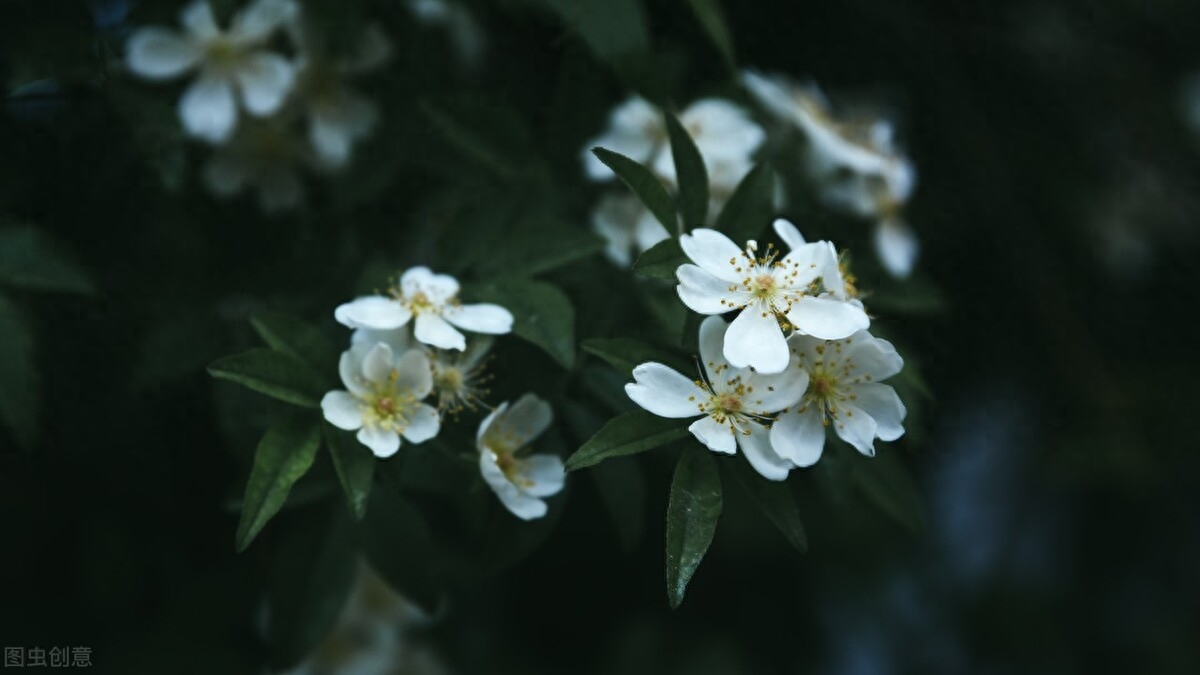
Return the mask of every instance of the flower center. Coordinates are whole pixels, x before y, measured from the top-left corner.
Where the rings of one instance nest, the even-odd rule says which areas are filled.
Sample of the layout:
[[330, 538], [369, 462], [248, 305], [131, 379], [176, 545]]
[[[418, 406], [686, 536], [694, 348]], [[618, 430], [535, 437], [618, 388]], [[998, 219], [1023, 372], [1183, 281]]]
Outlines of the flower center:
[[763, 273], [752, 280], [751, 287], [751, 292], [753, 296], [760, 300], [770, 300], [776, 294], [777, 286], [775, 279], [770, 273]]
[[435, 306], [424, 291], [418, 291], [411, 296], [407, 298], [407, 307], [415, 314], [419, 314], [423, 312], [429, 312], [435, 310]]
[[396, 384], [398, 373], [392, 370], [386, 383], [372, 385], [370, 393], [365, 397], [366, 407], [363, 413], [364, 423], [388, 431], [402, 432], [408, 425], [417, 400], [412, 393], [400, 390]]
[[205, 59], [207, 66], [223, 74], [229, 74], [234, 71], [241, 61], [244, 52], [237, 43], [225, 37], [218, 37], [211, 40], [205, 47]]

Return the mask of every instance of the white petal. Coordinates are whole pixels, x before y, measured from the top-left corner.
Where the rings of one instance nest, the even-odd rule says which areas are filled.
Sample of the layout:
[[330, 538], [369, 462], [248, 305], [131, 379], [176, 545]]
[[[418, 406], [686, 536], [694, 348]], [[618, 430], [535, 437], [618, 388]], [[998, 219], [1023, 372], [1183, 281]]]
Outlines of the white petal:
[[809, 383], [809, 373], [799, 366], [796, 354], [789, 354], [789, 363], [783, 372], [775, 374], [752, 373], [742, 381], [754, 389], [745, 397], [745, 402], [753, 411], [761, 413], [773, 413], [795, 405], [801, 401]]
[[747, 70], [742, 72], [742, 81], [749, 93], [767, 110], [778, 117], [785, 119], [792, 119], [795, 115], [798, 107], [789, 92], [787, 85], [781, 78], [771, 77], [752, 71]]
[[363, 367], [363, 361], [375, 343], [368, 345], [353, 346], [350, 350], [343, 352], [339, 360], [339, 374], [343, 383], [350, 392], [358, 396], [365, 396], [371, 391], [366, 385], [362, 375]]
[[200, 50], [192, 43], [182, 38], [172, 31], [156, 27], [148, 27], [137, 30], [129, 39], [126, 52], [127, 64], [132, 72], [143, 77], [154, 79], [165, 79], [177, 76], [195, 66], [201, 55]]
[[260, 42], [266, 40], [277, 29], [283, 24], [296, 16], [297, 10], [295, 3], [290, 0], [258, 0], [237, 14], [234, 19], [230, 32], [233, 37], [246, 43]]
[[691, 424], [688, 429], [694, 436], [698, 440], [712, 451], [727, 454], [734, 454], [736, 450], [735, 434], [728, 423], [720, 423], [710, 416], [706, 415]]
[[349, 392], [335, 390], [325, 394], [321, 401], [321, 406], [325, 419], [331, 424], [343, 430], [356, 430], [363, 426], [361, 402]]
[[458, 294], [460, 287], [456, 279], [450, 275], [440, 274], [434, 274], [428, 267], [419, 266], [408, 269], [401, 277], [400, 286], [405, 297], [410, 298], [418, 293], [424, 293], [429, 300], [436, 305], [444, 303]]
[[779, 481], [786, 479], [794, 464], [776, 453], [771, 444], [769, 430], [762, 426], [754, 423], [749, 423], [747, 427], [751, 433], [737, 433], [738, 444], [746, 458], [757, 472], [768, 480]]
[[348, 160], [353, 142], [369, 133], [375, 124], [378, 117], [378, 111], [374, 104], [362, 97], [347, 90], [342, 90], [335, 96], [329, 98], [313, 106], [309, 125], [310, 140], [314, 147], [324, 160], [334, 166], [341, 166]]
[[351, 334], [351, 345], [360, 345], [373, 346], [378, 343], [386, 343], [392, 348], [393, 352], [402, 354], [414, 346], [410, 332], [406, 326], [395, 329], [380, 330], [367, 328], [358, 328]]
[[478, 428], [476, 438], [476, 448], [482, 451], [486, 450], [485, 438], [490, 430], [497, 420], [501, 419], [508, 407], [508, 402], [503, 402], [489, 413], [481, 422]]
[[670, 238], [670, 234], [667, 230], [648, 209], [642, 208], [634, 226], [634, 239], [640, 252], [644, 252], [656, 244]]
[[832, 425], [837, 435], [851, 445], [862, 454], [868, 456], [874, 456], [875, 452], [873, 444], [877, 429], [877, 425], [873, 418], [857, 407], [843, 404], [839, 405], [837, 417], [833, 419]]
[[858, 376], [870, 375], [871, 379], [877, 382], [888, 378], [900, 372], [903, 367], [903, 360], [889, 341], [874, 337], [864, 330], [852, 336], [852, 342], [850, 347], [846, 352], [846, 358], [854, 362], [851, 375]]
[[666, 131], [662, 116], [658, 109], [644, 99], [634, 97], [614, 109], [610, 116], [608, 132], [589, 141], [582, 153], [586, 173], [591, 180], [611, 180], [615, 175], [590, 150], [595, 147], [601, 147], [621, 154], [644, 164], [659, 144], [665, 141]]
[[410, 349], [394, 365], [397, 377], [396, 385], [399, 389], [410, 392], [419, 399], [423, 399], [432, 391], [433, 385], [432, 371], [428, 357], [420, 349]]
[[626, 384], [625, 391], [629, 398], [646, 410], [658, 416], [670, 418], [688, 418], [702, 414], [701, 406], [708, 400], [709, 394], [693, 381], [664, 365], [653, 362], [639, 364], [633, 371], [635, 383]]
[[394, 355], [389, 345], [382, 343], [376, 343], [367, 353], [362, 363], [361, 375], [368, 381], [378, 383], [384, 383], [389, 381], [391, 373], [394, 367]]
[[203, 73], [186, 91], [179, 104], [179, 110], [185, 129], [192, 135], [213, 143], [222, 143], [230, 137], [235, 127], [237, 112], [231, 83], [223, 78]]
[[729, 363], [735, 367], [752, 367], [764, 374], [781, 373], [789, 364], [790, 352], [786, 340], [773, 312], [763, 310], [758, 305], [751, 305], [744, 309], [734, 320], [726, 333], [723, 352]]
[[240, 86], [245, 107], [252, 115], [263, 116], [276, 112], [282, 104], [294, 81], [295, 73], [294, 66], [282, 56], [265, 52], [259, 52], [249, 56], [240, 63], [235, 73]]
[[618, 266], [627, 267], [632, 263], [631, 250], [634, 240], [634, 230], [639, 219], [644, 215], [646, 210], [634, 196], [610, 194], [604, 196], [593, 211], [591, 217], [592, 229], [607, 241], [606, 254]]
[[411, 416], [408, 420], [408, 424], [402, 431], [404, 438], [413, 443], [421, 443], [436, 436], [440, 430], [440, 418], [436, 409], [426, 404], [417, 404]]
[[496, 304], [484, 303], [465, 305], [447, 307], [443, 313], [444, 318], [452, 324], [463, 329], [478, 333], [491, 334], [505, 334], [512, 331], [513, 316], [508, 310]]
[[438, 314], [422, 313], [416, 316], [414, 334], [417, 340], [426, 344], [444, 349], [453, 349], [461, 351], [465, 349], [465, 337]]
[[720, 372], [725, 371], [728, 364], [723, 352], [725, 337], [729, 324], [722, 318], [718, 316], [710, 316], [702, 321], [699, 330], [698, 341], [699, 353], [710, 382], [721, 380]]
[[870, 323], [869, 318], [861, 307], [850, 302], [826, 298], [804, 297], [794, 301], [792, 311], [787, 314], [788, 321], [800, 331], [811, 336], [826, 340], [837, 340], [846, 338], [861, 330], [866, 329]]
[[894, 441], [904, 434], [903, 421], [907, 412], [904, 404], [891, 386], [875, 383], [865, 383], [851, 386], [849, 391], [857, 397], [853, 402], [854, 406], [873, 419], [877, 426], [875, 435], [885, 441]]
[[563, 461], [557, 455], [543, 454], [535, 454], [516, 461], [518, 470], [522, 478], [530, 483], [522, 487], [524, 493], [537, 497], [548, 497], [561, 491], [565, 483], [565, 470]]
[[366, 328], [376, 330], [393, 330], [405, 325], [412, 317], [411, 312], [398, 301], [384, 296], [364, 296], [338, 306], [335, 310], [335, 319], [341, 324], [351, 328]]
[[744, 109], [724, 99], [708, 98], [694, 102], [681, 114], [680, 121], [693, 137], [700, 152], [706, 163], [725, 158], [748, 158], [763, 141], [765, 134], [760, 127], [751, 120]]
[[770, 432], [770, 441], [777, 454], [789, 460], [800, 467], [812, 466], [820, 459], [825, 442], [825, 428], [822, 422], [821, 409], [815, 405], [810, 405], [804, 410], [791, 410], [779, 416], [772, 426]]
[[375, 426], [364, 426], [357, 434], [358, 441], [369, 448], [378, 458], [387, 458], [394, 454], [401, 445], [400, 436], [394, 431], [386, 431]]
[[788, 220], [780, 218], [775, 220], [773, 224], [774, 231], [787, 246], [791, 250], [798, 249], [805, 245], [806, 241], [796, 226]]
[[702, 314], [722, 314], [743, 306], [748, 302], [751, 296], [736, 283], [720, 279], [696, 265], [686, 264], [677, 267], [676, 275], [680, 282], [676, 289], [681, 301], [692, 310]]
[[498, 437], [502, 437], [506, 446], [513, 449], [525, 446], [542, 434], [551, 424], [553, 417], [552, 408], [547, 402], [532, 394], [525, 394], [512, 405], [493, 425], [488, 436], [494, 434]]
[[911, 273], [919, 248], [919, 244], [912, 229], [901, 220], [896, 218], [890, 218], [883, 221], [876, 227], [874, 241], [876, 252], [882, 264], [893, 277], [904, 278]]
[[207, 0], [195, 0], [181, 11], [180, 20], [190, 38], [202, 41], [210, 39], [219, 35], [220, 31]]
[[540, 499], [524, 493], [515, 486], [504, 474], [497, 463], [497, 456], [489, 450], [482, 450], [480, 454], [480, 468], [482, 476], [509, 511], [523, 520], [531, 520], [544, 516], [547, 510], [545, 502]]
[[698, 228], [680, 237], [680, 245], [686, 255], [701, 268], [720, 279], [732, 282], [740, 282], [745, 274], [734, 269], [738, 267], [745, 268], [749, 261], [735, 243], [722, 233], [708, 228]]

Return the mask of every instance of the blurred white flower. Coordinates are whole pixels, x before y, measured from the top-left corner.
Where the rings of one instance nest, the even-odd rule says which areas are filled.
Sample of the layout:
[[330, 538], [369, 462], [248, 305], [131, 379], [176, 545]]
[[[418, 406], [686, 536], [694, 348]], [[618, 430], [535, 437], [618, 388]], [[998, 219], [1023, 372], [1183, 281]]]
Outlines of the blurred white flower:
[[449, 275], [435, 274], [427, 267], [420, 266], [408, 269], [387, 296], [377, 295], [360, 297], [335, 309], [335, 319], [347, 327], [388, 330], [402, 327], [415, 317], [414, 337], [420, 342], [434, 347], [463, 351], [466, 347], [466, 339], [457, 328], [478, 333], [493, 334], [505, 334], [512, 330], [513, 317], [509, 311], [498, 305], [487, 303], [463, 305], [458, 301], [459, 283]]
[[485, 48], [485, 36], [471, 11], [460, 2], [452, 2], [445, 0], [410, 0], [407, 5], [419, 21], [429, 26], [440, 26], [445, 29], [458, 57], [466, 66], [477, 66]]
[[222, 199], [231, 198], [249, 188], [257, 190], [260, 208], [266, 213], [273, 214], [296, 209], [304, 203], [304, 189], [300, 170], [315, 163], [309, 148], [294, 134], [285, 121], [273, 119], [268, 121], [242, 125], [229, 142], [216, 148], [203, 169], [203, 180], [214, 195]]
[[677, 270], [677, 292], [684, 304], [697, 313], [713, 315], [742, 310], [730, 327], [724, 346], [724, 357], [736, 367], [752, 367], [763, 373], [779, 373], [787, 367], [789, 356], [784, 330], [791, 329], [825, 339], [841, 339], [869, 326], [869, 319], [843, 275], [835, 247], [828, 241], [805, 243], [792, 225], [778, 220], [776, 229], [788, 233], [781, 236], [793, 249], [780, 260], [779, 251], [769, 244], [764, 255], [758, 255], [756, 242], [751, 241], [743, 251], [721, 232], [701, 227], [680, 237], [681, 248], [694, 264], [683, 264]]
[[[745, 110], [725, 100], [709, 98], [696, 101], [680, 114], [680, 121], [694, 141], [707, 168], [710, 193], [709, 214], [718, 213], [739, 183], [753, 167], [752, 158], [766, 135], [749, 117]], [[670, 190], [677, 189], [677, 178], [665, 123], [661, 111], [643, 99], [635, 97], [616, 107], [610, 116], [609, 127], [604, 133], [587, 143], [582, 154], [586, 174], [593, 181], [610, 181], [616, 176], [590, 150], [595, 147], [601, 147], [627, 156], [648, 166]], [[607, 255], [617, 264], [627, 266], [631, 260], [631, 248], [642, 252], [670, 235], [639, 201], [606, 196], [592, 213], [593, 229], [608, 242]]]
[[321, 405], [326, 420], [338, 428], [351, 431], [358, 430], [357, 439], [377, 456], [383, 458], [393, 455], [401, 445], [401, 436], [413, 443], [420, 443], [436, 436], [440, 428], [440, 419], [436, 409], [422, 402], [433, 390], [432, 374], [428, 358], [419, 350], [410, 350], [399, 356], [385, 343], [378, 343], [373, 346], [356, 345], [342, 354], [339, 364], [339, 372], [346, 389], [331, 391], [322, 398]]
[[892, 275], [901, 278], [910, 274], [920, 249], [915, 235], [900, 214], [915, 188], [916, 168], [895, 144], [893, 125], [886, 119], [874, 119], [864, 122], [840, 120], [833, 117], [829, 103], [816, 84], [798, 85], [777, 77], [769, 77], [747, 70], [742, 79], [748, 90], [762, 106], [775, 116], [796, 126], [807, 138], [806, 163], [808, 174], [817, 183], [820, 199], [829, 206], [854, 216], [874, 221], [878, 227], [873, 241], [880, 261]]
[[556, 494], [563, 488], [565, 480], [564, 464], [558, 456], [550, 454], [524, 454], [530, 443], [543, 433], [552, 421], [553, 415], [550, 405], [533, 394], [525, 394], [510, 407], [507, 402], [503, 403], [481, 422], [477, 435], [480, 470], [483, 477], [507, 509], [523, 521], [543, 517], [548, 510], [544, 498]]
[[633, 371], [635, 382], [626, 385], [625, 390], [630, 399], [653, 414], [669, 418], [701, 417], [688, 428], [698, 440], [715, 453], [734, 454], [738, 445], [755, 470], [769, 480], [784, 480], [794, 464], [771, 449], [769, 426], [772, 414], [799, 403], [808, 383], [807, 373], [798, 367], [794, 356], [790, 360], [791, 367], [776, 375], [764, 375], [752, 369], [734, 367], [724, 358], [722, 345], [728, 343], [727, 332], [730, 328], [721, 317], [707, 317], [700, 326], [699, 349], [707, 380], [692, 380], [664, 365], [653, 362], [640, 364]]
[[230, 138], [237, 124], [238, 112], [235, 89], [239, 92], [242, 107], [253, 116], [262, 117], [272, 114], [280, 108], [293, 84], [295, 73], [294, 65], [284, 57], [266, 49], [266, 44], [278, 28], [295, 16], [298, 7], [290, 0], [256, 0], [236, 15], [228, 32], [219, 29], [207, 0], [197, 0], [185, 8], [181, 15], [184, 34], [154, 26], [141, 28], [133, 33], [127, 44], [127, 65], [132, 72], [145, 78], [159, 80], [172, 79], [195, 70], [200, 74], [180, 100], [179, 110], [185, 129], [192, 135], [213, 143], [222, 143]]
[[488, 393], [484, 386], [490, 377], [485, 374], [484, 362], [494, 340], [489, 336], [476, 336], [468, 341], [467, 347], [463, 353], [451, 350], [433, 349], [429, 351], [435, 393], [439, 410], [445, 413], [456, 414], [465, 409], [474, 410], [484, 396]]
[[806, 372], [808, 385], [802, 401], [780, 415], [771, 430], [771, 442], [777, 453], [802, 467], [810, 466], [820, 459], [825, 441], [825, 426], [832, 426], [836, 434], [865, 456], [874, 456], [874, 438], [889, 441], [898, 439], [904, 432], [902, 423], [907, 411], [893, 388], [879, 382], [900, 372], [904, 362], [890, 342], [861, 331], [843, 340], [827, 341], [801, 335], [793, 335], [788, 341], [799, 360], [799, 368]]

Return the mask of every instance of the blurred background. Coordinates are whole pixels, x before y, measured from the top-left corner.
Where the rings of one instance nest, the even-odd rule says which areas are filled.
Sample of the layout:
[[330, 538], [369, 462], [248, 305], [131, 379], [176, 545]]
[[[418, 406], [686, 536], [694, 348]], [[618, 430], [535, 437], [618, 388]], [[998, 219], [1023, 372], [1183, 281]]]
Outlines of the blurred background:
[[[1195, 272], [1200, 245], [1200, 6], [1193, 2], [959, 2], [851, 0], [723, 4], [738, 65], [817, 80], [831, 96], [885, 105], [919, 171], [919, 186], [906, 212], [923, 245], [916, 281], [937, 293], [882, 317], [908, 363], [920, 366], [928, 398], [902, 442], [879, 450], [915, 474], [920, 516], [901, 523], [851, 495], [832, 467], [851, 458], [837, 452], [794, 479], [810, 547], [801, 556], [732, 489], [715, 542], [679, 610], [668, 609], [663, 588], [663, 518], [672, 462], [658, 453], [630, 459], [626, 527], [615, 527], [593, 476], [576, 474], [558, 521], [535, 552], [515, 565], [444, 593], [429, 616], [390, 600], [399, 630], [384, 668], [342, 666], [339, 672], [504, 673], [1183, 673], [1200, 673], [1200, 456], [1194, 422], [1200, 366], [1189, 322], [1200, 301]], [[0, 218], [39, 227], [88, 276], [71, 289], [6, 288], [0, 322], [17, 312], [31, 329], [2, 347], [36, 361], [36, 379], [0, 370], [9, 404], [26, 411], [25, 422], [0, 432], [0, 579], [4, 579], [0, 642], [7, 647], [87, 646], [101, 673], [268, 673], [261, 625], [274, 562], [269, 543], [235, 555], [232, 540], [249, 457], [267, 412], [254, 395], [221, 386], [204, 373], [206, 363], [254, 343], [245, 317], [264, 307], [292, 311], [333, 330], [331, 308], [394, 271], [389, 264], [439, 263], [466, 237], [437, 228], [467, 193], [477, 217], [487, 217], [507, 188], [454, 159], [422, 105], [471, 98], [471, 123], [507, 140], [506, 158], [538, 157], [540, 173], [521, 187], [526, 195], [554, 191], [555, 209], [584, 228], [593, 194], [581, 183], [579, 153], [634, 83], [679, 103], [735, 88], [714, 47], [684, 1], [622, 2], [643, 26], [648, 47], [641, 59], [608, 60], [603, 35], [623, 39], [622, 12], [565, 0], [423, 3], [381, 0], [306, 3], [336, 36], [340, 26], [374, 21], [388, 34], [395, 53], [377, 76], [361, 85], [384, 109], [378, 129], [346, 171], [312, 188], [305, 209], [265, 218], [251, 200], [218, 202], [200, 184], [201, 148], [182, 140], [173, 115], [177, 92], [133, 82], [119, 68], [124, 39], [138, 24], [173, 23], [181, 3], [45, 0], [4, 0], [0, 13]], [[267, 529], [306, 528], [323, 503], [321, 495], [286, 512]], [[564, 287], [618, 271], [598, 260], [554, 277]]]

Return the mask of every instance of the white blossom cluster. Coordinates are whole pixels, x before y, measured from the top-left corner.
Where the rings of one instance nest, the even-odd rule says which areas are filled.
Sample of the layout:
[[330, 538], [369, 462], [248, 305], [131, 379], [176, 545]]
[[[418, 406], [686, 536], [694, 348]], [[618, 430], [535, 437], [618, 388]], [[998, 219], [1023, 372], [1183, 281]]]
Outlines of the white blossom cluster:
[[384, 63], [390, 49], [382, 32], [369, 28], [359, 40], [356, 54], [336, 58], [322, 51], [315, 24], [306, 21], [295, 0], [255, 0], [234, 15], [228, 28], [220, 27], [207, 0], [195, 0], [180, 13], [181, 32], [156, 25], [138, 29], [128, 38], [126, 64], [131, 73], [148, 80], [165, 81], [192, 76], [177, 107], [186, 134], [215, 147], [203, 174], [206, 184], [217, 197], [230, 197], [250, 188], [257, 190], [261, 208], [268, 213], [295, 208], [303, 202], [302, 167], [327, 172], [347, 165], [354, 145], [370, 134], [378, 119], [377, 105], [350, 87], [351, 79]]
[[[482, 364], [494, 336], [511, 332], [514, 318], [508, 310], [492, 303], [464, 304], [459, 301], [460, 284], [452, 276], [434, 273], [428, 267], [413, 267], [404, 272], [387, 294], [363, 296], [335, 308], [335, 320], [353, 330], [350, 348], [342, 354], [338, 369], [345, 389], [328, 392], [320, 402], [327, 422], [343, 430], [356, 431], [358, 440], [380, 458], [393, 456], [405, 440], [416, 445], [438, 436], [444, 416], [482, 405], [485, 379]], [[551, 454], [529, 454], [530, 444], [548, 428], [554, 416], [548, 403], [528, 393], [511, 405], [502, 402], [480, 423], [476, 436], [479, 469], [484, 479], [511, 512], [524, 520], [542, 517], [548, 511], [544, 498], [561, 491], [566, 476], [561, 458]]]
[[[680, 237], [681, 248], [692, 262], [677, 269], [678, 295], [689, 309], [708, 316], [701, 324], [698, 343], [703, 372], [693, 379], [657, 362], [642, 363], [633, 372], [635, 382], [626, 385], [626, 395], [647, 411], [668, 418], [698, 418], [688, 430], [713, 452], [732, 454], [739, 448], [755, 469], [768, 480], [784, 480], [792, 468], [812, 466], [822, 455], [827, 427], [865, 456], [874, 456], [874, 439], [891, 441], [901, 437], [906, 409], [894, 390], [880, 381], [899, 373], [904, 363], [890, 343], [867, 332], [870, 321], [834, 246], [828, 241], [806, 242], [792, 223], [777, 219], [775, 230], [789, 252], [768, 245], [763, 251], [754, 240], [741, 247], [716, 230], [700, 228]], [[731, 324], [719, 316], [738, 311]]]

